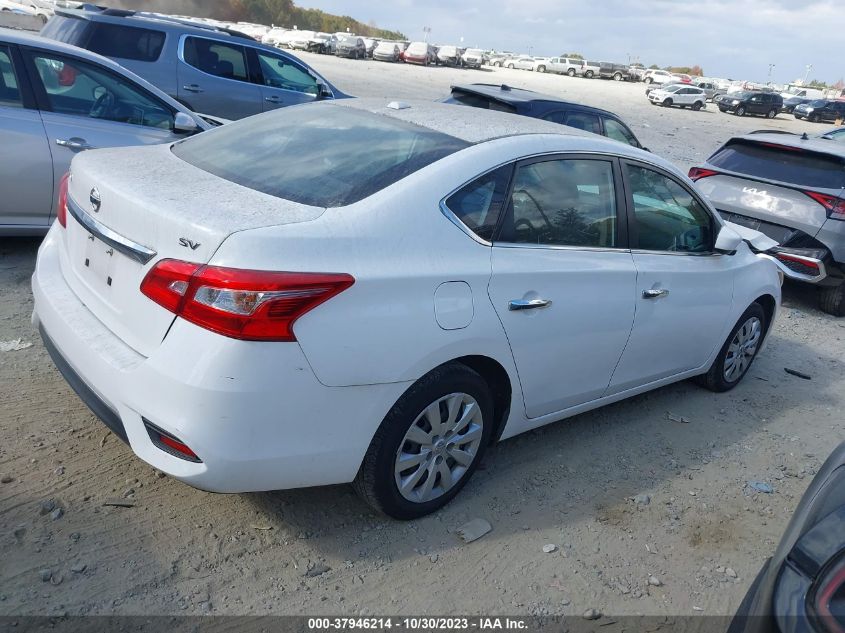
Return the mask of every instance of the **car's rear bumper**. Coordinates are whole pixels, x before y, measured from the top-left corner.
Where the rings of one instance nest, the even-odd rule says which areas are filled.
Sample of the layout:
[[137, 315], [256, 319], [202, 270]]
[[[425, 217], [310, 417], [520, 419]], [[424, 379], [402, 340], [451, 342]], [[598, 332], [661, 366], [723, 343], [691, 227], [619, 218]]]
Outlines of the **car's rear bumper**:
[[[355, 476], [372, 437], [384, 416], [408, 385], [403, 383], [332, 389], [319, 383], [297, 343], [261, 343], [232, 340], [177, 319], [162, 343], [149, 358], [142, 357], [119, 339], [88, 310], [64, 280], [60, 264], [58, 230], [54, 228], [41, 246], [33, 278], [34, 318], [58, 367], [83, 400], [143, 461], [197, 488], [220, 492], [241, 492], [279, 489], [349, 482]], [[145, 420], [189, 446], [201, 461], [189, 462], [162, 450], [151, 439]]]

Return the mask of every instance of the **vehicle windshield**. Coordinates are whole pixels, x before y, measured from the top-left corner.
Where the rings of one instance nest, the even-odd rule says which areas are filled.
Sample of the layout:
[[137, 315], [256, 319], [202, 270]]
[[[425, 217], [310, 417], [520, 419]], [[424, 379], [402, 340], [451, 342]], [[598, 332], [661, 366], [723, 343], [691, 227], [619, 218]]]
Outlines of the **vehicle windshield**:
[[313, 37], [314, 37], [315, 33], [312, 31], [298, 31], [298, 37], [304, 39], [309, 39]]
[[456, 54], [456, 48], [453, 46], [443, 46], [439, 48], [439, 53], [443, 55], [447, 55], [451, 56]]
[[826, 107], [828, 102], [824, 100], [814, 100], [809, 103], [809, 105], [815, 108], [821, 108]]
[[420, 42], [415, 42], [410, 45], [407, 50], [409, 53], [416, 54], [425, 53], [427, 50], [427, 44]]
[[240, 185], [280, 198], [317, 207], [338, 207], [355, 203], [387, 187], [434, 162], [469, 146], [465, 141], [419, 126], [386, 116], [326, 103], [295, 106], [235, 122], [175, 144], [172, 150], [177, 157], [205, 171]]
[[393, 42], [381, 42], [376, 46], [376, 50], [380, 51], [384, 51], [393, 52], [397, 45]]
[[484, 52], [480, 49], [469, 49], [466, 51], [466, 55], [478, 56], [482, 56]]
[[356, 45], [358, 40], [358, 38], [353, 36], [349, 36], [347, 35], [345, 36], [341, 36], [339, 37], [339, 41], [345, 44], [350, 45]]

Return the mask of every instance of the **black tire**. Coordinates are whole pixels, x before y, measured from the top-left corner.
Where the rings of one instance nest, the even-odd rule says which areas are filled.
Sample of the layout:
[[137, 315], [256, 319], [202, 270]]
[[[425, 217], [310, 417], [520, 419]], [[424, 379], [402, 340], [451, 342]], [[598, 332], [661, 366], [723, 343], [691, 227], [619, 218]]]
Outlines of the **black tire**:
[[651, 84], [653, 83], [653, 79], [650, 77], [649, 77], [645, 79], [645, 83], [650, 85]]
[[545, 73], [546, 71], [546, 67], [542, 65], [540, 66], [538, 66], [537, 71], [541, 73]]
[[833, 316], [840, 317], [845, 316], [845, 283], [835, 286], [821, 287], [819, 291], [819, 306], [822, 311]]
[[702, 107], [703, 104], [700, 102], [694, 102], [696, 103], [692, 104], [692, 110], [695, 111], [700, 111]]
[[[702, 386], [716, 393], [729, 391], [741, 382], [753, 363], [766, 335], [768, 324], [765, 312], [762, 306], [755, 302], [745, 311], [729, 334], [719, 353], [707, 373], [699, 377], [695, 380]], [[759, 319], [761, 326], [761, 335], [753, 354], [744, 370], [732, 381], [726, 380], [724, 369], [730, 346], [740, 329], [753, 317]]]
[[815, 114], [810, 114], [807, 118], [809, 122], [814, 123], [820, 122], [821, 119], [820, 119], [819, 115]]
[[670, 98], [668, 98], [664, 100], [661, 105], [664, 107], [669, 107], [673, 105], [673, 100]]
[[507, 67], [509, 69], [514, 69], [514, 65], [512, 64], [508, 64]]
[[[356, 493], [375, 510], [396, 519], [407, 520], [418, 518], [436, 511], [451, 501], [468, 481], [480, 462], [493, 432], [493, 402], [489, 387], [478, 373], [459, 363], [449, 363], [434, 370], [422, 377], [403, 394], [384, 419], [374, 436], [353, 484]], [[395, 480], [394, 468], [396, 456], [410, 428], [429, 405], [448, 395], [462, 392], [473, 397], [481, 409], [483, 428], [482, 438], [474, 459], [466, 471], [450, 490], [429, 501], [418, 503], [406, 499], [400, 492]]]
[[777, 116], [778, 112], [776, 109], [771, 109], [767, 114], [767, 118], [772, 119], [773, 119]]
[[746, 114], [746, 110], [744, 106], [738, 106], [735, 111], [735, 114], [740, 117], [744, 116]]
[[586, 71], [584, 76], [589, 79], [593, 78], [594, 74], [593, 71]]
[[575, 69], [569, 69], [567, 72], [568, 76], [570, 77], [574, 77], [576, 76], [576, 72]]
[[613, 79], [616, 81], [620, 81], [622, 80], [622, 76], [620, 73], [616, 73], [615, 75], [614, 73]]

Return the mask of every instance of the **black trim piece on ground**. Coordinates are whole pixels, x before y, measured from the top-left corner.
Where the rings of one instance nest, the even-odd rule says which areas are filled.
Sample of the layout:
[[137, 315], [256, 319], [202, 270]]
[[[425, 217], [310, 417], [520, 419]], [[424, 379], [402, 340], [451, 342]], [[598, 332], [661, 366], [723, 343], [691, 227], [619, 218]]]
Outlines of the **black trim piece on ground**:
[[38, 327], [45, 347], [57, 368], [67, 382], [79, 397], [98, 418], [120, 439], [129, 446], [129, 441], [123, 424], [118, 414], [107, 405], [82, 379], [64, 358], [47, 334], [42, 324]]

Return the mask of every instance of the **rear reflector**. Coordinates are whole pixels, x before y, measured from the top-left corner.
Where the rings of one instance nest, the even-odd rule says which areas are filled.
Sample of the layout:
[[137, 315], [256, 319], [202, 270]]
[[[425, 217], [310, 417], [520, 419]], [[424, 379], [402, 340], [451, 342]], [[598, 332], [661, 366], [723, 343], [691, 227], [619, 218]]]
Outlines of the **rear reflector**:
[[719, 174], [717, 171], [694, 167], [689, 170], [688, 175], [689, 178], [694, 181], [697, 181], [703, 178]]
[[178, 458], [197, 463], [203, 462], [186, 444], [174, 436], [164, 431], [148, 421], [142, 418], [144, 425], [153, 444], [158, 448]]
[[828, 218], [838, 220], [845, 220], [845, 200], [837, 197], [815, 192], [806, 191], [805, 194], [823, 206], [827, 212]]
[[296, 341], [292, 326], [300, 317], [353, 285], [355, 279], [348, 274], [276, 272], [205, 266], [176, 260], [166, 259], [157, 263], [149, 272], [141, 284], [141, 292], [166, 309], [196, 325], [232, 338], [257, 341]]
[[66, 173], [61, 179], [59, 183], [57, 206], [57, 220], [62, 227], [66, 228], [67, 220], [67, 199], [69, 179], [69, 173]]

